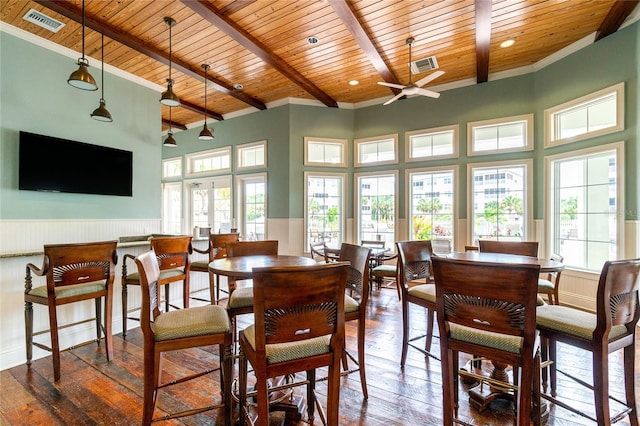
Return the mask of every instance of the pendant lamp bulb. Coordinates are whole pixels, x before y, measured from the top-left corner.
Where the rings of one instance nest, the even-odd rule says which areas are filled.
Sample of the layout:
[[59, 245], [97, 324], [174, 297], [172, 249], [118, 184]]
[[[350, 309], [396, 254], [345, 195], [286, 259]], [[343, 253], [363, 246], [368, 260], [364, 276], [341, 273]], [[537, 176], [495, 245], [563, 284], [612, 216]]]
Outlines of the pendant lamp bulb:
[[207, 118], [207, 72], [211, 67], [207, 64], [202, 64], [201, 66], [205, 72], [204, 76], [205, 94], [204, 98], [205, 102], [204, 111], [204, 123], [203, 128], [198, 137], [198, 139], [203, 140], [211, 140], [214, 138], [213, 133], [208, 127], [206, 122]]
[[84, 0], [82, 2], [82, 57], [78, 59], [77, 64], [79, 67], [76, 71], [72, 72], [67, 81], [72, 86], [83, 90], [92, 91], [99, 90], [95, 80], [88, 71], [89, 63], [84, 55], [85, 47], [85, 5]]
[[102, 43], [102, 54], [101, 61], [102, 59], [101, 74], [101, 86], [102, 95], [99, 102], [99, 107], [93, 111], [90, 115], [93, 119], [100, 121], [107, 122], [111, 122], [113, 121], [112, 117], [110, 113], [106, 108], [106, 103], [104, 99], [104, 34], [103, 32], [101, 37]]
[[165, 81], [167, 81], [167, 90], [162, 93], [160, 101], [161, 104], [171, 107], [180, 106], [180, 100], [178, 96], [173, 92], [173, 81], [171, 77], [172, 73], [172, 33], [171, 28], [177, 23], [174, 19], [170, 17], [164, 17], [164, 21], [169, 27], [169, 78]]
[[173, 136], [172, 127], [172, 123], [171, 108], [169, 108], [169, 116], [170, 114], [169, 121], [169, 130], [167, 133], [167, 138], [163, 141], [163, 146], [168, 147], [177, 147], [177, 143]]

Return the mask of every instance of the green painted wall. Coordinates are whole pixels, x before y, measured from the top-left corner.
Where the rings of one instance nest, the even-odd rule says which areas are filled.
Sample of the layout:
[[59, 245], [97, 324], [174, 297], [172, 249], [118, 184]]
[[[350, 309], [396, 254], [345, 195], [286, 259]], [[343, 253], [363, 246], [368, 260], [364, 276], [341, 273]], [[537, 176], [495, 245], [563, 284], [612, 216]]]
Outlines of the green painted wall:
[[[45, 219], [160, 218], [161, 148], [157, 138], [160, 131], [160, 114], [159, 93], [105, 72], [105, 99], [114, 119], [112, 123], [97, 122], [88, 115], [99, 105], [100, 93], [83, 91], [66, 84], [69, 74], [77, 68], [73, 60], [3, 32], [0, 37], [0, 219]], [[132, 151], [134, 164], [133, 197], [18, 191], [18, 143], [20, 130]], [[100, 68], [91, 67], [90, 71], [100, 84]]]

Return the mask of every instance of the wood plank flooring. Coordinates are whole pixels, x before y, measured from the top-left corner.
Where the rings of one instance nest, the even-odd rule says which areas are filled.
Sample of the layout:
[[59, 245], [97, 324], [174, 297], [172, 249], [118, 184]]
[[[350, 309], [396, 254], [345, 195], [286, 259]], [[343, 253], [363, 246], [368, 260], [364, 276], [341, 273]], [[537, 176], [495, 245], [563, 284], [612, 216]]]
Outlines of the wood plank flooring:
[[[54, 384], [50, 357], [35, 361], [30, 370], [23, 365], [0, 372], [0, 425], [140, 425], [142, 409], [142, 334], [138, 328], [130, 331], [125, 342], [119, 333], [114, 339], [114, 359], [108, 363], [102, 348], [92, 344], [62, 353], [62, 379]], [[399, 366], [401, 347], [401, 309], [395, 288], [374, 291], [368, 310], [366, 346], [366, 363], [369, 399], [362, 399], [359, 378], [356, 373], [342, 379], [340, 417], [340, 425], [438, 425], [442, 423], [442, 399], [440, 363], [410, 348], [406, 369], [402, 372]], [[203, 377], [193, 384], [183, 384], [161, 393], [156, 416], [198, 405], [220, 401], [219, 376], [215, 374]], [[170, 379], [218, 360], [217, 347], [169, 353], [164, 362], [165, 379]], [[513, 419], [509, 407], [497, 405], [481, 413], [469, 407], [466, 389], [461, 388], [459, 417], [472, 425], [512, 425]], [[591, 381], [590, 354], [561, 344], [559, 350], [562, 368]], [[558, 394], [567, 399], [572, 406], [581, 407], [594, 414], [591, 392], [560, 375]], [[550, 406], [549, 426], [594, 424], [587, 420], [559, 407]], [[610, 369], [612, 393], [622, 400], [623, 395], [622, 356], [621, 351], [611, 356]], [[162, 423], [181, 425], [203, 425], [222, 424], [222, 418], [216, 410], [198, 415]], [[416, 336], [424, 327], [424, 314], [417, 308], [412, 311], [412, 333]], [[356, 354], [354, 324], [347, 324], [347, 346]], [[640, 384], [640, 343], [636, 343], [636, 384]], [[317, 386], [320, 400], [324, 404], [327, 384], [320, 382]], [[438, 340], [434, 339], [434, 350], [439, 353]], [[299, 387], [296, 394], [303, 395], [305, 390]], [[246, 324], [252, 318], [245, 316], [242, 321]], [[629, 425], [627, 418], [618, 424]]]

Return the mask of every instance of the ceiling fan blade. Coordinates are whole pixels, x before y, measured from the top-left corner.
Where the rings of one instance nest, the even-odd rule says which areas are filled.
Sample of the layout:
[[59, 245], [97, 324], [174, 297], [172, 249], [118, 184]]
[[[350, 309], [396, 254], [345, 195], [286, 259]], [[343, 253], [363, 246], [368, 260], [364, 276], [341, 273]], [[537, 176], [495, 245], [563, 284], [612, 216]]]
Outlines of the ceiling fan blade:
[[378, 82], [379, 85], [381, 85], [385, 86], [399, 89], [403, 89], [405, 86], [397, 84], [390, 83], [384, 82]]
[[417, 93], [421, 95], [430, 97], [434, 98], [438, 98], [440, 97], [440, 93], [436, 92], [426, 89], [418, 89], [418, 91]]
[[437, 71], [423, 78], [417, 82], [416, 83], [417, 86], [420, 87], [424, 85], [437, 78], [445, 73], [444, 71]]
[[388, 105], [405, 95], [401, 92], [395, 96], [384, 103], [383, 105]]

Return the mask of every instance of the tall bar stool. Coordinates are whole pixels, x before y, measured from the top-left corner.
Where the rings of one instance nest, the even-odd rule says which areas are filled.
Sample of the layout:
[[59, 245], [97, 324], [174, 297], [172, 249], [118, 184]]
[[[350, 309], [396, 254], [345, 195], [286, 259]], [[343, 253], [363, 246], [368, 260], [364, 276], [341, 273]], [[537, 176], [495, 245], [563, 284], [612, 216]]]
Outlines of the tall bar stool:
[[[58, 329], [93, 321], [94, 318], [59, 326], [57, 316], [57, 307], [63, 305], [91, 299], [95, 300], [97, 341], [99, 345], [103, 331], [106, 344], [106, 356], [109, 361], [113, 358], [112, 325], [113, 286], [117, 259], [117, 240], [93, 243], [44, 245], [44, 261], [41, 269], [30, 263], [26, 265], [25, 294], [26, 364], [31, 365], [33, 345], [53, 353], [54, 382], [60, 380], [60, 348], [58, 334]], [[33, 333], [33, 303], [48, 306], [50, 329]], [[50, 331], [51, 347], [33, 341], [33, 337]], [[46, 286], [32, 287], [32, 274], [46, 277]], [[101, 302], [104, 297], [104, 326], [102, 322], [102, 311]]]
[[[207, 273], [209, 277], [209, 285], [210, 299], [208, 300], [192, 296], [191, 299], [217, 304], [220, 300], [220, 292], [228, 293], [229, 291], [221, 290], [220, 283], [220, 277], [209, 272], [208, 265], [211, 261], [227, 256], [226, 247], [227, 243], [239, 241], [239, 233], [227, 233], [223, 234], [209, 234], [208, 250], [200, 250], [194, 247], [193, 251], [202, 254], [208, 254], [208, 261], [193, 261], [191, 264], [191, 272], [196, 272]], [[194, 291], [192, 294], [198, 292]]]

